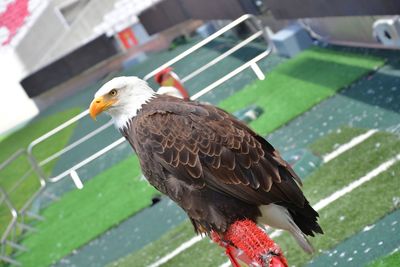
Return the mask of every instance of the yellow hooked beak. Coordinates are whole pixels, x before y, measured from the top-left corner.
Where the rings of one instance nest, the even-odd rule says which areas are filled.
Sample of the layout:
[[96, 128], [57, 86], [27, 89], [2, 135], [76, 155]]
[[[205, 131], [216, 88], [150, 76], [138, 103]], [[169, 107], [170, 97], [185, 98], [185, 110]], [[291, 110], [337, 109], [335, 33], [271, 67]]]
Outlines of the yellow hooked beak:
[[95, 119], [96, 121], [96, 116], [106, 110], [116, 102], [116, 100], [114, 99], [107, 99], [103, 96], [99, 96], [101, 97], [97, 97], [91, 102], [89, 110], [90, 115], [94, 121]]

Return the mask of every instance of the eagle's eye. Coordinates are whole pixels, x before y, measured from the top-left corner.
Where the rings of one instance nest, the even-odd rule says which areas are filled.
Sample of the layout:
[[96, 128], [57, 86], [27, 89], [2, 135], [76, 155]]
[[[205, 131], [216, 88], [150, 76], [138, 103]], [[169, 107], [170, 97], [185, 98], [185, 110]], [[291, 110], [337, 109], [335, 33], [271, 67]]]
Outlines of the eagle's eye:
[[116, 96], [117, 94], [117, 90], [116, 89], [112, 89], [109, 93], [110, 96]]

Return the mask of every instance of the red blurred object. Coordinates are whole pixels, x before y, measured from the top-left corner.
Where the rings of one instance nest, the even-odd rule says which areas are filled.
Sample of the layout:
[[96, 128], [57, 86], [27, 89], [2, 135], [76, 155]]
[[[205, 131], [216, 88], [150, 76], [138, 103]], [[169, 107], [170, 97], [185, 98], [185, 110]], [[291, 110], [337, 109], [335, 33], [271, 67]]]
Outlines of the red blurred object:
[[172, 67], [168, 67], [160, 71], [156, 74], [155, 74], [154, 78], [157, 83], [161, 85], [162, 85], [162, 83], [164, 79], [164, 77], [162, 76], [169, 74], [173, 69]]
[[162, 86], [169, 87], [175, 87], [179, 92], [184, 100], [188, 100], [191, 98], [190, 97], [186, 89], [185, 89], [180, 81], [179, 77], [173, 72], [171, 67], [167, 67], [159, 72], [154, 76], [155, 81]]
[[12, 39], [16, 34], [19, 28], [23, 26], [25, 20], [29, 15], [28, 4], [28, 0], [16, 0], [8, 4], [6, 10], [0, 14], [0, 28], [4, 27], [8, 29], [9, 33], [8, 38], [0, 45], [6, 45], [10, 43]]
[[122, 31], [118, 33], [118, 36], [124, 47], [124, 48], [128, 49], [138, 44], [138, 42], [136, 38], [132, 29], [131, 28], [127, 28]]
[[250, 266], [277, 267], [288, 267], [287, 262], [280, 248], [273, 240], [269, 238], [267, 234], [260, 229], [255, 223], [250, 220], [240, 220], [232, 224], [228, 229], [222, 238], [213, 231], [211, 236], [214, 242], [215, 242], [226, 249], [226, 253], [231, 261], [232, 265], [235, 267], [240, 267], [238, 260], [243, 262]]

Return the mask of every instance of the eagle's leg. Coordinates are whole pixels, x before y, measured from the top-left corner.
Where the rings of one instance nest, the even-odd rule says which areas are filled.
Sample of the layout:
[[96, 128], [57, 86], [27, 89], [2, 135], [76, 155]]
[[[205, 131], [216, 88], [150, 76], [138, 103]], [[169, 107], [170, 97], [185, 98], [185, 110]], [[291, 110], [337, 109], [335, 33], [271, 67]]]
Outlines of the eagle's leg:
[[255, 223], [250, 220], [240, 220], [230, 225], [230, 226], [222, 238], [217, 234], [213, 232], [212, 235], [212, 239], [221, 246], [222, 246], [226, 249], [226, 253], [230, 259], [234, 267], [240, 266], [236, 260], [239, 259], [250, 266], [275, 267], [288, 267], [287, 262], [279, 246], [262, 231]]

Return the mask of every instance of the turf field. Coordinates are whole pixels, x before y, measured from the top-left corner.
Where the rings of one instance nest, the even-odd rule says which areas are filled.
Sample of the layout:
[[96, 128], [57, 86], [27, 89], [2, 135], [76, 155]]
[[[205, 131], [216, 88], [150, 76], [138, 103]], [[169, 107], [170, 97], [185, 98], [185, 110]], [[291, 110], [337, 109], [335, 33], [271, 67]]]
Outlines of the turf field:
[[[320, 211], [321, 216], [320, 221], [321, 225], [325, 230], [325, 234], [312, 239], [313, 245], [321, 251], [327, 250], [363, 229], [365, 225], [370, 225], [398, 207], [394, 206], [392, 198], [400, 195], [400, 188], [392, 186], [396, 183], [397, 177], [400, 173], [400, 162], [391, 168], [363, 186], [333, 203]], [[377, 166], [384, 161], [399, 154], [400, 148], [400, 141], [398, 137], [387, 133], [379, 132], [363, 143], [344, 153], [330, 162], [324, 165], [304, 180], [304, 191], [310, 202], [314, 204], [350, 183], [366, 173], [365, 165], [373, 167]], [[182, 243], [183, 235], [189, 240], [193, 235], [188, 222], [168, 233], [159, 240], [151, 244], [140, 251], [117, 262], [112, 266], [130, 266], [134, 263], [138, 263], [138, 266], [147, 266], [168, 253], [163, 248], [166, 240], [170, 240], [167, 248], [177, 247]], [[217, 266], [225, 262], [226, 258], [219, 248], [206, 238], [166, 263], [162, 266]], [[286, 234], [274, 238], [285, 252], [291, 266], [304, 265], [311, 258], [300, 250], [292, 238]], [[347, 129], [345, 134], [331, 134], [318, 141], [319, 144], [324, 141], [328, 144], [339, 144], [356, 136], [364, 130], [360, 129]], [[379, 202], [370, 197], [372, 191], [375, 196], [379, 196]], [[357, 203], [357, 208], [354, 208], [353, 203]], [[369, 162], [364, 162], [367, 157]], [[358, 169], [353, 168], [359, 165]], [[323, 149], [318, 152], [327, 150]]]
[[[45, 223], [40, 223], [37, 228], [40, 234], [34, 234], [25, 239], [22, 244], [31, 249], [31, 253], [23, 253], [19, 259], [24, 266], [46, 266], [68, 254], [73, 250], [85, 244], [103, 232], [117, 224], [128, 217], [151, 204], [152, 197], [159, 194], [155, 189], [149, 186], [146, 181], [140, 179], [138, 164], [136, 157], [131, 157], [123, 161], [112, 168], [107, 170], [85, 184], [85, 187], [81, 190], [70, 191], [63, 196], [62, 200], [53, 204], [43, 211], [42, 215], [45, 219]], [[136, 170], [133, 172], [125, 172], [128, 167]], [[124, 194], [120, 194], [123, 190]]]
[[325, 99], [333, 95], [339, 90], [349, 85], [357, 79], [370, 72], [384, 63], [382, 59], [371, 57], [345, 53], [324, 49], [316, 48], [304, 52], [295, 58], [287, 62], [280, 65], [275, 69], [267, 74], [267, 78], [263, 81], [258, 81], [246, 87], [241, 91], [234, 95], [224, 100], [220, 104], [221, 107], [231, 112], [238, 110], [252, 104], [265, 108], [265, 112], [261, 117], [250, 124], [258, 133], [265, 135], [280, 127], [285, 123], [309, 109], [316, 104]]
[[[112, 227], [119, 228], [129, 221], [130, 216], [139, 217], [146, 212], [138, 212], [150, 204], [155, 191], [139, 178], [137, 163], [133, 157], [120, 159], [110, 168], [100, 162], [91, 172], [99, 173], [95, 178], [87, 181], [83, 190], [65, 193], [60, 200], [42, 211], [47, 220], [38, 224], [39, 233], [27, 237], [23, 242], [33, 252], [21, 254], [18, 259], [24, 262], [24, 266], [45, 266], [55, 262], [59, 266], [64, 265], [59, 260], [69, 254], [63, 261], [68, 262], [73, 258], [77, 250]], [[266, 81], [255, 81], [243, 89], [230, 90], [223, 87], [216, 90], [217, 96], [209, 96], [204, 99], [217, 104], [222, 96], [227, 97], [220, 105], [231, 112], [251, 104], [256, 104], [263, 107], [266, 113], [250, 125], [261, 133], [266, 134], [284, 125], [296, 117], [382, 65], [385, 60], [376, 57], [324, 49], [314, 49], [305, 52], [293, 59], [279, 61], [279, 66], [267, 74]], [[313, 203], [346, 185], [353, 180], [365, 175], [369, 170], [363, 167], [367, 164], [374, 167], [400, 150], [397, 136], [380, 131], [365, 142], [318, 169], [305, 180], [307, 195]], [[186, 222], [176, 228], [172, 227], [181, 221], [177, 221], [171, 224], [172, 230], [153, 243], [125, 258], [112, 264], [124, 266], [144, 266], [153, 262], [172, 251], [182, 243], [193, 237], [192, 229]], [[226, 261], [222, 251], [207, 240], [203, 240], [164, 264], [170, 266], [216, 266]], [[380, 207], [381, 213], [372, 213], [367, 217], [352, 221], [350, 229], [339, 229], [332, 235], [323, 236], [316, 239], [316, 247], [328, 249], [357, 232], [366, 224], [377, 220], [395, 208], [386, 202]], [[309, 145], [307, 149], [318, 156], [328, 153], [366, 130], [349, 127], [335, 128], [335, 132]], [[340, 199], [342, 205], [356, 201], [367, 202], [368, 188], [368, 183], [361, 188], [357, 197]], [[338, 214], [334, 203], [323, 210], [329, 217], [320, 216], [327, 229], [331, 229], [333, 221], [328, 219]], [[302, 255], [298, 256], [288, 253], [289, 261], [294, 264], [305, 263], [309, 260]], [[290, 252], [293, 245], [290, 239], [283, 235], [276, 240]], [[385, 172], [369, 183], [382, 180], [388, 183], [393, 182], [393, 177]], [[387, 199], [399, 194], [395, 187], [385, 186], [378, 190], [388, 190]], [[86, 256], [89, 260], [83, 266], [95, 266], [104, 255], [98, 257]], [[340, 216], [361, 216], [353, 210], [344, 210]], [[93, 124], [77, 125], [77, 129], [84, 132], [86, 128], [99, 126]], [[137, 66], [132, 69], [126, 70], [128, 74], [148, 71], [139, 70]], [[70, 139], [74, 140], [83, 133], [75, 131]], [[389, 171], [400, 172], [397, 164]], [[97, 254], [114, 254], [112, 250], [104, 253], [98, 250]], [[193, 87], [201, 83], [201, 79], [193, 82]], [[210, 53], [215, 56], [216, 51], [213, 46]], [[367, 163], [362, 155], [369, 155]], [[89, 96], [86, 103], [90, 103], [91, 96], [85, 92]], [[198, 256], [198, 264], [192, 261]], [[133, 224], [127, 229], [136, 229]], [[101, 262], [110, 262], [111, 257]], [[341, 169], [341, 176], [335, 169]], [[66, 229], [60, 234], [59, 228]], [[64, 103], [64, 108], [72, 104]], [[321, 186], [325, 190], [316, 190]], [[97, 89], [94, 85], [91, 90]], [[85, 104], [81, 98], [80, 103]]]
[[399, 264], [400, 260], [400, 252], [396, 252], [388, 256], [382, 257], [382, 258], [375, 261], [369, 265], [367, 266], [370, 267], [386, 267], [395, 266]]

